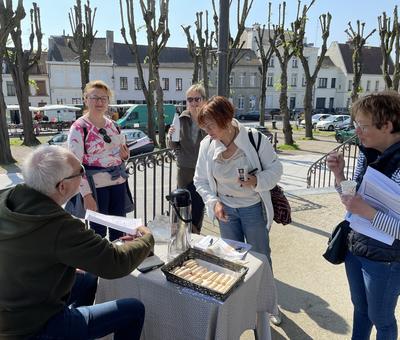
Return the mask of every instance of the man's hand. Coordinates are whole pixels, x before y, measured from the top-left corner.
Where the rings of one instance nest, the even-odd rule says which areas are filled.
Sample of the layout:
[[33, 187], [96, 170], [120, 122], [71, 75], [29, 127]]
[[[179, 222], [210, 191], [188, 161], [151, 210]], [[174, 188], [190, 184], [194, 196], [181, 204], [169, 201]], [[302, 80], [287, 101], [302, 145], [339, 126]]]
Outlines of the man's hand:
[[83, 197], [84, 203], [84, 208], [87, 210], [97, 211], [97, 205], [95, 200], [92, 194], [88, 194]]
[[361, 196], [357, 194], [353, 196], [349, 195], [341, 195], [341, 200], [344, 205], [345, 205], [347, 211], [360, 216], [369, 220], [372, 221], [377, 211], [377, 210], [372, 207], [367, 203], [363, 200]]
[[217, 219], [223, 221], [223, 222], [227, 222], [228, 221], [228, 217], [225, 212], [223, 204], [221, 202], [217, 202], [214, 207], [214, 213]]

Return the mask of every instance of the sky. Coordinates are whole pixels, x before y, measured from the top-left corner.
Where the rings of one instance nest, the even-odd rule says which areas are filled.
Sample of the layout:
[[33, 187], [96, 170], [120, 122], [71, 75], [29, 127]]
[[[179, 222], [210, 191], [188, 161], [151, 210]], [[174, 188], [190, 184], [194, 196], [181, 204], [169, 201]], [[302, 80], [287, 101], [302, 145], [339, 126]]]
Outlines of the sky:
[[[400, 2], [393, 0], [317, 0], [309, 12], [309, 20], [306, 31], [307, 41], [319, 47], [321, 43], [319, 20], [319, 15], [329, 11], [332, 15], [331, 30], [328, 45], [333, 41], [345, 42], [348, 38], [344, 30], [348, 27], [347, 23], [351, 21], [355, 29], [356, 21], [360, 20], [365, 22], [365, 32], [368, 33], [373, 29], [378, 27], [377, 17], [385, 10], [391, 17], [395, 5]], [[212, 9], [211, 0], [170, 0], [169, 11], [169, 26], [171, 35], [166, 46], [173, 47], [186, 47], [186, 38], [181, 26], [191, 25], [193, 30], [196, 11], [209, 11], [210, 19], [210, 29], [212, 29]], [[41, 12], [41, 20], [42, 30], [44, 34], [43, 45], [47, 47], [48, 36], [54, 35], [71, 34], [71, 30], [68, 17], [68, 13], [76, 2], [72, 0], [36, 0]], [[97, 7], [94, 27], [98, 32], [96, 37], [105, 37], [106, 30], [114, 30], [114, 42], [124, 42], [120, 33], [121, 25], [119, 0], [90, 0], [91, 8]], [[246, 26], [251, 27], [254, 22], [262, 24], [267, 23], [267, 15], [268, 1], [262, 0], [254, 0], [249, 16], [246, 22]], [[287, 0], [287, 23], [295, 19], [298, 0]], [[133, 0], [136, 6], [135, 17], [137, 27], [144, 25], [141, 12], [138, 6], [139, 0]], [[277, 22], [278, 6], [280, 1], [272, 0], [272, 23]], [[30, 31], [28, 14], [23, 25], [24, 40], [27, 44]], [[230, 10], [230, 18], [231, 30], [235, 31], [236, 15], [236, 5]], [[367, 42], [368, 45], [379, 46], [379, 36], [377, 31]], [[141, 28], [138, 34], [138, 40], [140, 44], [145, 44], [145, 29]], [[32, 2], [24, 0], [25, 11], [32, 7]], [[302, 1], [302, 5], [310, 3], [311, 0]], [[217, 12], [220, 3], [216, 0]], [[237, 4], [237, 0], [233, 0], [233, 4]], [[83, 5], [87, 0], [82, 0]], [[13, 0], [13, 4], [18, 1]]]

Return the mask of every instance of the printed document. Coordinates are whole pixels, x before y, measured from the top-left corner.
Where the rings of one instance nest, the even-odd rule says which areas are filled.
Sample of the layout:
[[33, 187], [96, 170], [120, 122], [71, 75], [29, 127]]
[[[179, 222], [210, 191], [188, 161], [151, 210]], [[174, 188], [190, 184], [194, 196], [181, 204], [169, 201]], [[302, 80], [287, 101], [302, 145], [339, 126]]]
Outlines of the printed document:
[[[361, 184], [358, 193], [366, 202], [376, 209], [394, 217], [400, 219], [400, 186], [395, 182], [375, 169], [368, 167]], [[350, 227], [354, 230], [360, 233], [387, 244], [392, 245], [394, 241], [393, 237], [373, 227], [369, 220], [362, 218], [356, 214], [352, 214], [348, 212], [346, 218], [350, 223]]]
[[101, 224], [108, 227], [115, 229], [128, 234], [136, 234], [136, 230], [139, 226], [143, 225], [141, 218], [136, 219], [117, 216], [107, 215], [96, 212], [95, 211], [87, 210], [86, 212], [85, 219], [92, 222]]

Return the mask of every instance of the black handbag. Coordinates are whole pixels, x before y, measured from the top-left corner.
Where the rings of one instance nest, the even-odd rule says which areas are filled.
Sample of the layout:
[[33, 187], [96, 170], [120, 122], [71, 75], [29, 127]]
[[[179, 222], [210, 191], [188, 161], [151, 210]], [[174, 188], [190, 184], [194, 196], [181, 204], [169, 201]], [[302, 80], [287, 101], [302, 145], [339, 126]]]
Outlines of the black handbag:
[[347, 241], [348, 235], [351, 229], [348, 221], [344, 220], [337, 225], [334, 229], [328, 241], [328, 246], [326, 252], [322, 256], [329, 262], [333, 264], [340, 264], [344, 262], [348, 247], [347, 246]]

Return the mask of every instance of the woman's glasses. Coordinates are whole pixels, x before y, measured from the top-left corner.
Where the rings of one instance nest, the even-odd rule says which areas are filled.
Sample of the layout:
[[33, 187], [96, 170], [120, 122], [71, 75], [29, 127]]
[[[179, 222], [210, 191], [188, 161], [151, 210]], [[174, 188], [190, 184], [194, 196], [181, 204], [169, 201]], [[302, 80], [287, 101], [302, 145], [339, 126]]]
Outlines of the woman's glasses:
[[56, 189], [59, 186], [62, 181], [75, 178], [81, 176], [79, 177], [83, 177], [84, 176], [86, 172], [85, 173], [85, 169], [83, 165], [81, 165], [79, 173], [77, 174], [72, 175], [64, 178], [56, 184]]
[[89, 96], [91, 97], [87, 97], [91, 100], [95, 102], [99, 102], [104, 103], [108, 102], [109, 98], [106, 96], [100, 96], [102, 97], [94, 96]]
[[190, 103], [192, 103], [194, 100], [197, 104], [198, 103], [202, 100], [202, 97], [187, 97], [187, 101]]
[[104, 142], [109, 143], [111, 143], [111, 139], [110, 136], [107, 135], [107, 131], [103, 128], [101, 128], [98, 130], [101, 135], [102, 135]]
[[354, 120], [353, 123], [354, 128], [356, 129], [360, 129], [362, 132], [366, 132], [370, 126], [370, 125], [365, 124], [361, 124]]

